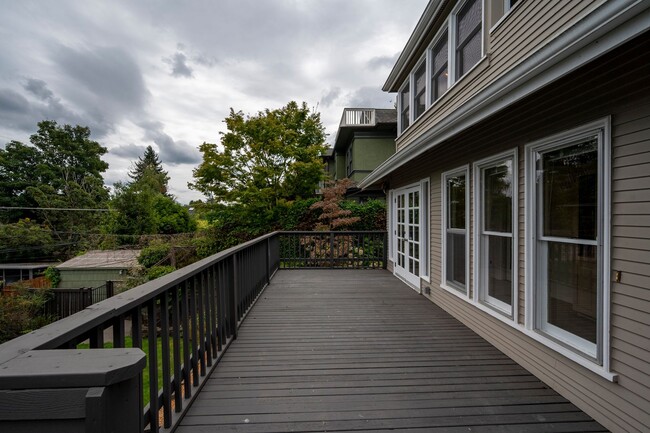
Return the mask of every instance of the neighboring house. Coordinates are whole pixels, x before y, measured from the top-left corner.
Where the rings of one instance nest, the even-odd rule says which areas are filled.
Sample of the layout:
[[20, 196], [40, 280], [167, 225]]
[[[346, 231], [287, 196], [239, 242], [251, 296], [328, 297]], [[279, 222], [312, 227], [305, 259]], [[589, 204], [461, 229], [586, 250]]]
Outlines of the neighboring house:
[[94, 250], [60, 264], [56, 267], [60, 272], [60, 282], [57, 288], [84, 288], [98, 287], [104, 285], [107, 281], [120, 282], [125, 280], [127, 276], [127, 272], [131, 269], [139, 266], [137, 259], [141, 250]]
[[612, 431], [648, 431], [650, 424], [650, 31], [650, 1], [620, 0], [527, 0], [431, 0], [383, 87], [398, 94], [398, 123], [397, 152], [360, 182], [362, 188], [389, 185], [390, 269], [419, 292], [449, 312]]
[[[324, 157], [327, 172], [332, 180], [338, 180], [348, 178], [358, 183], [380, 164], [395, 153], [395, 140], [397, 129], [396, 109], [345, 108], [336, 135], [334, 146], [328, 150]], [[348, 191], [348, 197], [361, 199], [370, 198], [384, 198], [386, 193], [379, 187], [377, 188], [369, 188], [364, 191], [354, 188]]]
[[56, 266], [58, 262], [53, 263], [18, 263], [0, 264], [0, 281], [4, 282], [5, 285], [24, 280], [32, 280], [43, 275], [44, 271], [51, 266]]

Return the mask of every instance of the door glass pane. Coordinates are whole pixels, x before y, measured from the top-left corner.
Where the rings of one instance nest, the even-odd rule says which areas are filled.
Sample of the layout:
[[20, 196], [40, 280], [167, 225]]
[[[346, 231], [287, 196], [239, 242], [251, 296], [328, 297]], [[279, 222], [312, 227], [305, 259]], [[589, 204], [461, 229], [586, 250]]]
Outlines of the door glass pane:
[[597, 251], [596, 246], [563, 243], [557, 242], [548, 242], [547, 279], [547, 319], [549, 323], [595, 344], [597, 340]]
[[465, 174], [460, 176], [451, 177], [447, 179], [448, 221], [448, 228], [457, 228], [466, 229], [465, 213], [466, 206], [465, 199], [466, 195], [465, 191], [466, 185], [466, 178]]
[[464, 292], [466, 282], [466, 267], [465, 263], [466, 259], [466, 248], [465, 234], [453, 233], [447, 233], [446, 258], [446, 274], [447, 282], [458, 288], [462, 288]]
[[597, 181], [598, 151], [597, 136], [584, 141], [564, 148], [543, 153], [538, 161], [538, 174], [543, 202], [543, 234], [547, 236], [595, 240], [597, 229]]
[[513, 183], [512, 161], [506, 160], [493, 167], [483, 169], [484, 201], [484, 230], [498, 232], [512, 232], [512, 201]]
[[512, 305], [512, 295], [513, 283], [512, 278], [513, 274], [512, 265], [513, 261], [512, 254], [512, 239], [508, 237], [487, 235], [483, 238], [486, 243], [487, 256], [487, 273], [488, 295], [508, 305]]

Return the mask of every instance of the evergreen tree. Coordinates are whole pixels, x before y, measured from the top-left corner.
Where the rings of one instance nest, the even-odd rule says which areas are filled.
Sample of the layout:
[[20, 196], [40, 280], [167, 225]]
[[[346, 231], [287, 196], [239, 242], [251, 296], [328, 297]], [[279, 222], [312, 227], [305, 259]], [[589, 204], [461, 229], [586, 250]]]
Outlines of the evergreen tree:
[[159, 184], [157, 189], [163, 194], [167, 194], [169, 177], [167, 171], [163, 170], [162, 162], [159, 158], [159, 155], [153, 150], [152, 146], [147, 146], [143, 155], [144, 156], [138, 158], [133, 167], [128, 174], [134, 183], [140, 181], [146, 174], [148, 175], [153, 174]]

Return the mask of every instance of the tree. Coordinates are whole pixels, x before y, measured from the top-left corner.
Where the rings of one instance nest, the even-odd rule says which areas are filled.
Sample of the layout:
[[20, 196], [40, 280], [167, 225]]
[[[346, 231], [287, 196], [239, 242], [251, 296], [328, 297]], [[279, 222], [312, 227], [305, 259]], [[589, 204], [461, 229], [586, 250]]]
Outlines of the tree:
[[246, 116], [231, 109], [230, 114], [225, 120], [227, 132], [222, 134], [221, 144], [203, 143], [199, 149], [203, 154], [203, 161], [193, 173], [195, 181], [189, 184], [190, 188], [200, 191], [216, 203], [217, 214], [228, 215], [238, 221], [251, 221], [259, 226], [266, 224], [273, 214], [273, 210], [280, 202], [312, 196], [323, 175], [323, 167], [320, 156], [325, 150], [324, 141], [325, 135], [319, 114], [311, 112], [305, 103], [299, 105], [295, 102], [289, 102], [286, 106], [279, 109], [263, 111], [254, 116]]
[[23, 219], [15, 223], [7, 224], [0, 224], [0, 262], [17, 262], [32, 261], [50, 257], [56, 248], [56, 246], [52, 239], [50, 230], [28, 219]]
[[360, 218], [351, 216], [353, 211], [341, 208], [341, 203], [348, 188], [354, 185], [354, 182], [347, 178], [334, 181], [327, 181], [326, 185], [322, 190], [323, 197], [321, 201], [316, 202], [311, 205], [311, 209], [321, 209], [322, 213], [318, 218], [320, 222], [316, 225], [315, 229], [325, 231], [344, 228], [359, 222]]
[[[108, 164], [101, 158], [108, 150], [95, 141], [90, 139], [90, 131], [88, 127], [66, 125], [60, 126], [54, 121], [43, 121], [38, 123], [38, 131], [30, 137], [31, 147], [16, 141], [10, 142], [4, 150], [0, 150], [0, 200], [3, 206], [42, 208], [77, 209], [94, 209], [104, 207], [108, 198], [108, 191], [105, 187], [102, 173], [107, 170]], [[60, 243], [67, 243], [72, 248], [77, 241], [78, 233], [94, 230], [102, 218], [101, 214], [95, 211], [43, 210], [18, 210], [13, 212], [3, 213], [2, 223], [13, 223], [22, 218], [32, 218], [46, 224], [51, 230], [53, 239]]]
[[153, 150], [152, 146], [147, 146], [143, 155], [144, 156], [138, 158], [133, 167], [128, 174], [131, 179], [136, 182], [143, 178], [147, 172], [153, 172], [154, 174], [153, 178], [155, 178], [159, 184], [158, 188], [160, 193], [167, 194], [169, 177], [167, 171], [163, 170], [162, 164], [157, 153]]

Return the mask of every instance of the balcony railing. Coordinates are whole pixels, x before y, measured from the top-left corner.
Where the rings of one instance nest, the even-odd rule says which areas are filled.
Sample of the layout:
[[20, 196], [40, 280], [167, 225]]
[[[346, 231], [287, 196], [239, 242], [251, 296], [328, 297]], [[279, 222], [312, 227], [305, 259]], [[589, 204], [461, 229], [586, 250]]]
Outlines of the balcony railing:
[[340, 126], [375, 126], [375, 109], [350, 109], [346, 108], [344, 111], [342, 120]]
[[284, 268], [383, 268], [386, 263], [386, 232], [275, 232], [226, 250], [160, 278], [93, 305], [78, 313], [0, 346], [0, 432], [45, 430], [98, 432], [109, 431], [157, 431], [174, 428], [237, 334], [238, 327], [277, 269]]

